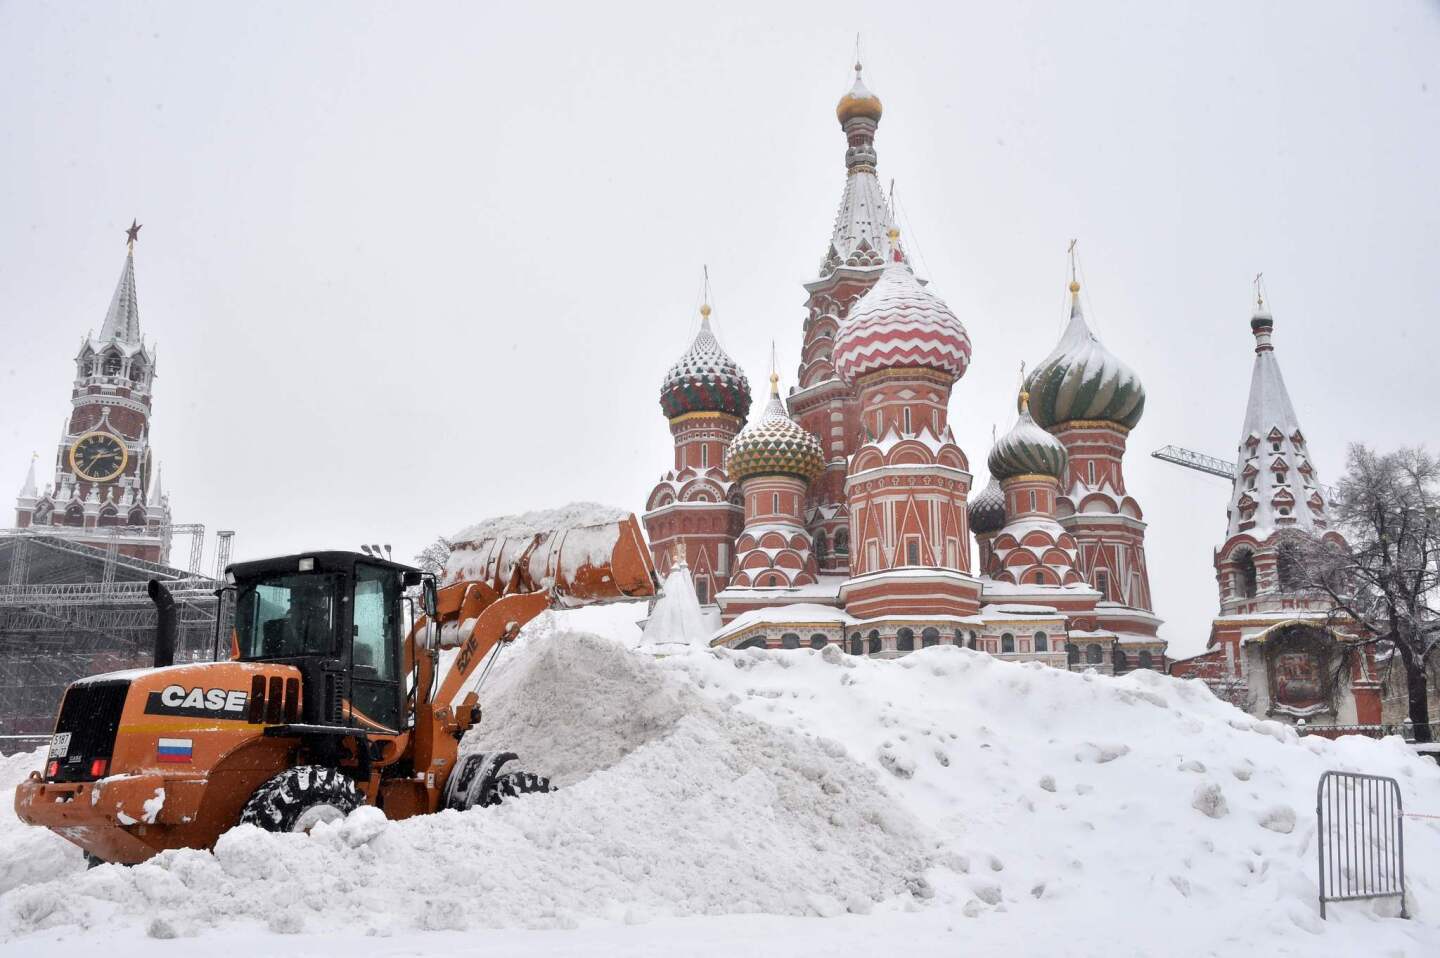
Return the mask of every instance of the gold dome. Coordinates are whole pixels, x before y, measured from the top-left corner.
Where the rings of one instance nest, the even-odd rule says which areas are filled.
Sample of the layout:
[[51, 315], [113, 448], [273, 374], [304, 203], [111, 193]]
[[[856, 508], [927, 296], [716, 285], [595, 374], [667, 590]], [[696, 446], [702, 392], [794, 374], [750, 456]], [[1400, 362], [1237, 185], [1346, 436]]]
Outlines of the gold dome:
[[879, 122], [882, 114], [882, 105], [879, 99], [866, 88], [861, 77], [861, 66], [858, 62], [855, 67], [856, 75], [852, 88], [840, 99], [836, 109], [837, 118], [842, 125], [852, 118], [863, 117]]

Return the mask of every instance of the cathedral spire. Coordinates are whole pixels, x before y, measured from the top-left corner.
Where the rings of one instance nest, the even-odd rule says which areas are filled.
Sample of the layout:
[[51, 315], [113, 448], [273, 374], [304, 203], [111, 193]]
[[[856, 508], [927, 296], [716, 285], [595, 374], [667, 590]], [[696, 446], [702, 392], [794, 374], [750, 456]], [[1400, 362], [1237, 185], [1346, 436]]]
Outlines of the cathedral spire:
[[1257, 287], [1256, 307], [1249, 324], [1255, 340], [1255, 357], [1246, 412], [1238, 449], [1237, 466], [1230, 506], [1228, 537], [1244, 531], [1261, 540], [1281, 527], [1309, 530], [1325, 527], [1325, 503], [1308, 448], [1281, 372], [1272, 341], [1274, 321]]
[[837, 105], [836, 115], [848, 142], [845, 157], [847, 179], [832, 234], [832, 239], [819, 274], [826, 277], [841, 267], [882, 267], [887, 259], [886, 231], [893, 223], [890, 205], [876, 174], [877, 155], [874, 144], [874, 136], [883, 111], [880, 101], [865, 85], [862, 78], [863, 65], [857, 59], [853, 84]]
[[127, 253], [122, 272], [104, 321], [99, 338], [101, 342], [116, 342], [129, 345], [140, 345], [141, 338], [134, 268], [133, 251], [141, 225], [133, 222], [127, 232]]

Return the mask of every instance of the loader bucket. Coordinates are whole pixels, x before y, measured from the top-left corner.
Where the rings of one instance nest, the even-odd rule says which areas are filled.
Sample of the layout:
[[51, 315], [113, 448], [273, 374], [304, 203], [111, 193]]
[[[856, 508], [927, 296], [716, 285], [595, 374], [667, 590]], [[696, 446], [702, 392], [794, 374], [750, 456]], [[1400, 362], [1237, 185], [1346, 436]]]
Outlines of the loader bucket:
[[483, 582], [498, 592], [549, 592], [557, 607], [574, 607], [650, 597], [657, 593], [657, 579], [647, 544], [635, 515], [601, 521], [586, 518], [566, 524], [576, 514], [574, 508], [495, 520], [474, 527], [453, 543], [445, 578], [447, 583], [464, 580]]

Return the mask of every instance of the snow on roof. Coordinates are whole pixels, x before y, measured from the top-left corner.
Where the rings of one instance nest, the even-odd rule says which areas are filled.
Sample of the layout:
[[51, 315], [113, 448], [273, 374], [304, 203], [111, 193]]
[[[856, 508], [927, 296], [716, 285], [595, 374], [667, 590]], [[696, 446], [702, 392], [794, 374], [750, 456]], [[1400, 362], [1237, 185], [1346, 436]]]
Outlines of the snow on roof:
[[[1226, 539], [1244, 532], [1263, 542], [1278, 528], [1316, 531], [1316, 519], [1324, 520], [1323, 505], [1318, 515], [1307, 502], [1319, 492], [1320, 482], [1311, 464], [1302, 473], [1301, 466], [1312, 462], [1272, 344], [1273, 319], [1259, 308], [1251, 323], [1256, 343], [1251, 383], [1237, 456], [1236, 469], [1229, 509]], [[1254, 504], [1242, 511], [1242, 497]], [[1276, 502], [1277, 497], [1283, 500], [1287, 492], [1292, 500]]]
[[141, 343], [141, 337], [135, 279], [133, 253], [128, 253], [96, 344], [115, 343], [138, 348]]
[[839, 608], [811, 603], [795, 603], [751, 610], [736, 617], [733, 621], [716, 632], [713, 638], [722, 639], [757, 625], [784, 624], [848, 625], [858, 621]]

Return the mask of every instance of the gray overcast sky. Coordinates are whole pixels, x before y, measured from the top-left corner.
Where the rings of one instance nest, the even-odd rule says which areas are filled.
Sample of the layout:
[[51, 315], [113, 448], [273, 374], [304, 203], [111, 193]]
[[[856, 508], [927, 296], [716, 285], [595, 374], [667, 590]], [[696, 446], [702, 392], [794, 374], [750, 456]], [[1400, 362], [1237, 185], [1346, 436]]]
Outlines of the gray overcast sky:
[[1250, 277], [1265, 271], [1286, 378], [1324, 480], [1338, 476], [1347, 442], [1432, 443], [1440, 289], [1440, 10], [1435, 3], [771, 3], [756, 4], [249, 4], [0, 2], [0, 410], [0, 491], [18, 490], [31, 450], [54, 456], [80, 337], [99, 325], [123, 261], [123, 225], [144, 222], [136, 265], [143, 327], [160, 351], [153, 437], [178, 520], [238, 529], [238, 556], [382, 541], [407, 558], [434, 537], [491, 514], [591, 498], [636, 509], [671, 457], [657, 381], [694, 332], [701, 263], [710, 264], [720, 336], [762, 390], [773, 338], [787, 388], [798, 362], [805, 282], [816, 274], [843, 184], [843, 141], [832, 108], [849, 83], [855, 32], [863, 32], [867, 81], [886, 106], [877, 141], [882, 179], [896, 178], [905, 236], [922, 272], [970, 329], [975, 359], [952, 396], [951, 419], [981, 487], [992, 422], [1009, 428], [1018, 364], [1047, 354], [1064, 321], [1065, 242], [1079, 236], [1089, 317], [1109, 346], [1139, 371], [1148, 389], [1147, 415], [1132, 436], [1126, 478], [1147, 513], [1154, 598], [1174, 653], [1198, 652], [1217, 604], [1210, 553], [1224, 535], [1226, 484], [1148, 458], [1167, 442], [1233, 458], [1251, 366]]

